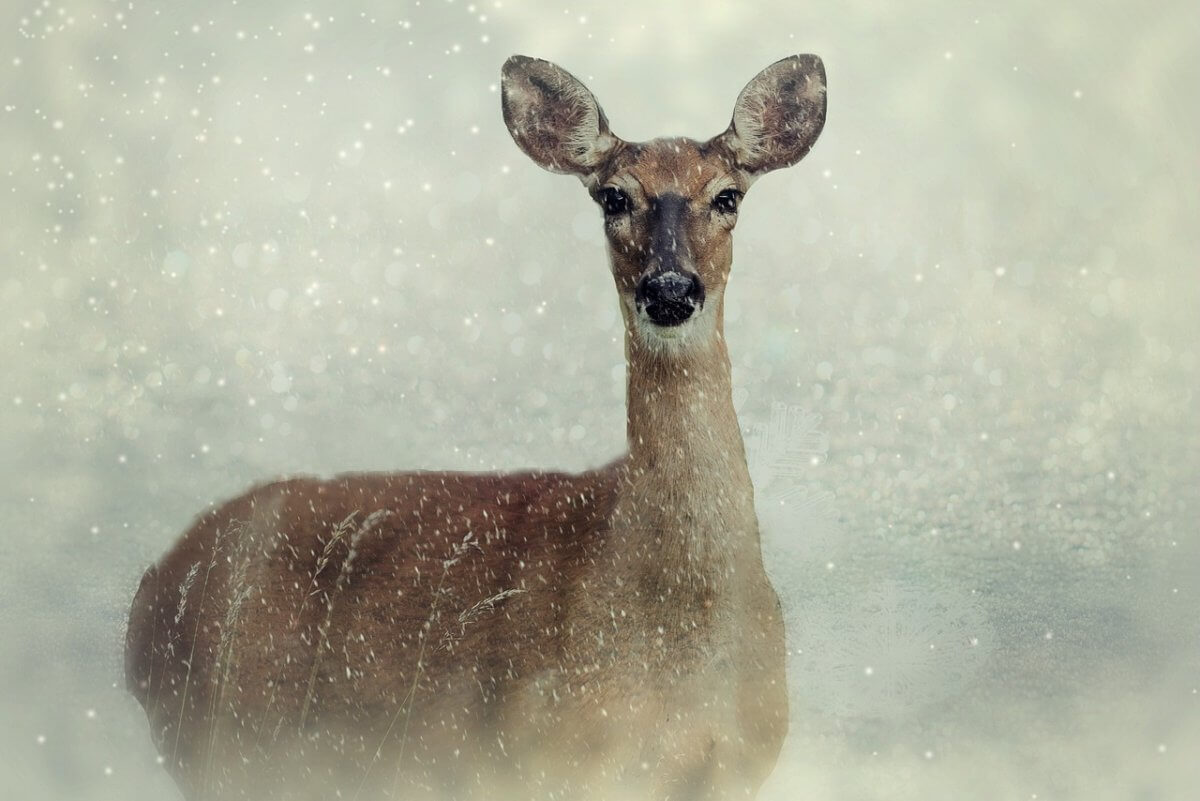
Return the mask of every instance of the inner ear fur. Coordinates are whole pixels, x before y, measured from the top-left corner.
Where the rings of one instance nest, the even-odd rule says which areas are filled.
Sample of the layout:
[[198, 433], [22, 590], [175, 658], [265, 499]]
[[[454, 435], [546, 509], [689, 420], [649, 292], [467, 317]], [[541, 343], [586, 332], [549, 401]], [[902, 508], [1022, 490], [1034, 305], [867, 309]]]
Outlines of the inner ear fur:
[[807, 154], [819, 136], [826, 118], [826, 78], [822, 60], [814, 55], [795, 55], [776, 62], [760, 72], [742, 91], [736, 101], [732, 121], [728, 129], [716, 139], [724, 144], [733, 154], [739, 167], [754, 175], [793, 165]]
[[506, 61], [502, 69], [502, 106], [505, 123], [516, 144], [536, 163], [549, 171], [588, 176], [601, 164], [606, 154], [619, 140], [611, 134], [605, 115], [594, 97], [584, 85], [567, 71], [548, 61], [516, 55]]

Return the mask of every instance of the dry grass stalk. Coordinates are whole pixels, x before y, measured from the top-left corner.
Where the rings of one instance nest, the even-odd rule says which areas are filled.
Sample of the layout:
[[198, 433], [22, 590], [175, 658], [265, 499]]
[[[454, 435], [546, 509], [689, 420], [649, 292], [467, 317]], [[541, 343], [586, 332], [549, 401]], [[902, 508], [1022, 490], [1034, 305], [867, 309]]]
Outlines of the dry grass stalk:
[[364, 772], [353, 798], [358, 799], [364, 788], [375, 763], [380, 759], [384, 746], [402, 715], [405, 723], [402, 729], [394, 784], [398, 784], [406, 746], [413, 704], [418, 686], [424, 671], [424, 658], [431, 629], [438, 616], [446, 580], [451, 568], [459, 563], [472, 548], [483, 552], [473, 532], [468, 531], [461, 541], [452, 545], [450, 554], [442, 563], [442, 571], [435, 589], [429, 615], [419, 633], [420, 644], [413, 679], [403, 701], [396, 711]]
[[439, 647], [443, 650], [450, 650], [465, 635], [467, 627], [487, 612], [493, 611], [499, 603], [513, 596], [526, 592], [522, 589], [513, 588], [504, 590], [478, 602], [458, 615], [460, 629], [458, 633], [448, 631], [443, 634]]
[[224, 704], [225, 693], [235, 669], [234, 644], [243, 606], [255, 588], [246, 584], [246, 577], [252, 558], [252, 549], [256, 543], [248, 533], [248, 523], [239, 521], [236, 538], [237, 554], [231, 560], [234, 566], [229, 583], [231, 595], [222, 626], [217, 658], [215, 677], [216, 687], [209, 710], [209, 719], [212, 723], [207, 750], [206, 782], [211, 779], [215, 749], [218, 741], [221, 718], [218, 713]]
[[[201, 588], [200, 597], [196, 611], [196, 621], [193, 628], [185, 678], [180, 706], [179, 721], [177, 726], [175, 740], [172, 750], [172, 764], [177, 764], [180, 736], [183, 730], [183, 719], [187, 709], [187, 703], [199, 629], [203, 620], [202, 614], [207, 595], [207, 590], [210, 576], [217, 563], [217, 556], [220, 550], [225, 529], [218, 528], [215, 533], [212, 550]], [[190, 571], [185, 581], [187, 588], [181, 587], [181, 599], [177, 615], [177, 622], [182, 619], [186, 606], [186, 599], [191, 586], [189, 579], [194, 579], [193, 571], [197, 569], [199, 562]]]
[[[357, 551], [358, 542], [390, 513], [385, 510], [376, 510], [351, 531], [352, 516], [347, 517], [338, 525], [318, 560], [313, 577], [314, 584], [331, 559], [334, 546], [349, 534], [347, 554], [341, 565], [332, 593], [326, 597], [326, 614], [322, 624], [317, 629], [319, 635], [298, 723], [298, 729], [303, 732], [314, 695], [316, 679], [323, 650], [330, 650], [328, 635], [331, 626], [335, 602], [349, 581]], [[309, 592], [309, 597], [318, 593], [318, 588]]]

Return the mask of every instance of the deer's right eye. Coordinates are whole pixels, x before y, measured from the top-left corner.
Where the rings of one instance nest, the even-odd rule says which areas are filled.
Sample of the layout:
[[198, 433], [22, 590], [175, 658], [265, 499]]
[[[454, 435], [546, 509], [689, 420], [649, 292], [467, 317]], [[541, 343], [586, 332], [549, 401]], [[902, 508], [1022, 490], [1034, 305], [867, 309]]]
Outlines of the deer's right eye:
[[610, 217], [628, 213], [631, 208], [631, 202], [629, 196], [622, 190], [616, 187], [605, 187], [600, 190], [597, 197], [606, 217]]
[[739, 200], [743, 194], [737, 190], [730, 188], [721, 192], [713, 199], [712, 204], [714, 208], [723, 213], [728, 214], [736, 214]]

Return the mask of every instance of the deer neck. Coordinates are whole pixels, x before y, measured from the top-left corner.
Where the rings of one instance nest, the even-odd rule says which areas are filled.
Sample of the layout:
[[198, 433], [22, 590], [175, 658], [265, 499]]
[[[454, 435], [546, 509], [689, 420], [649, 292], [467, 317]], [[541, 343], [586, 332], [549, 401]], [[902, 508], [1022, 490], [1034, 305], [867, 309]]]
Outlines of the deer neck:
[[650, 545], [668, 559], [677, 557], [720, 572], [747, 557], [761, 563], [752, 489], [741, 434], [732, 400], [731, 368], [721, 320], [721, 305], [718, 298], [715, 330], [705, 343], [678, 353], [665, 353], [641, 343], [636, 335], [627, 330], [628, 385], [627, 389], [628, 481], [618, 506], [622, 524], [651, 539]]

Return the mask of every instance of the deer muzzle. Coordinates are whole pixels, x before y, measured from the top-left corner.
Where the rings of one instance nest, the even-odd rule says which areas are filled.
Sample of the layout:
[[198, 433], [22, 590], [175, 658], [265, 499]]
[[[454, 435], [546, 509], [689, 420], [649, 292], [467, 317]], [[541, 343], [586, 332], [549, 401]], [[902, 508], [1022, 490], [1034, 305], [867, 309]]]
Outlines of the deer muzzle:
[[679, 269], [663, 269], [645, 274], [636, 287], [635, 300], [639, 311], [645, 313], [652, 323], [665, 327], [677, 326], [685, 322], [704, 305], [704, 287], [698, 275]]

